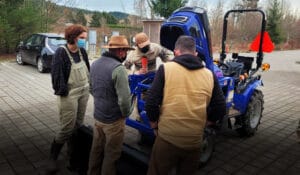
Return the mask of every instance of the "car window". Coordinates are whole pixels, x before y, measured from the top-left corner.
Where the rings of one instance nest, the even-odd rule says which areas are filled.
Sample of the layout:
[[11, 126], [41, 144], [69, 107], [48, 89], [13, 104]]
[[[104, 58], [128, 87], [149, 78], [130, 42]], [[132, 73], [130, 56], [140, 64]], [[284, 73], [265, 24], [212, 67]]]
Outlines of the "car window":
[[29, 45], [27, 46], [33, 45], [34, 41], [37, 36], [38, 35], [33, 35], [29, 37], [29, 39], [28, 37], [24, 43], [24, 45]]
[[42, 45], [43, 37], [44, 36], [37, 35], [36, 36], [33, 41], [32, 45], [37, 46], [41, 46]]
[[49, 37], [48, 40], [48, 45], [51, 46], [57, 46], [58, 48], [58, 46], [66, 44], [66, 40], [64, 38], [54, 37]]

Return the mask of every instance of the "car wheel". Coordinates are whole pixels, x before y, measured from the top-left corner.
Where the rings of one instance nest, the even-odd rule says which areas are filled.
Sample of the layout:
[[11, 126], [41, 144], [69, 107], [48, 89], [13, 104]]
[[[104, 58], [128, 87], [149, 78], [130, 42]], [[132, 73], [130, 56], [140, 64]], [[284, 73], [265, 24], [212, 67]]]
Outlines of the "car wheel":
[[43, 62], [41, 58], [38, 58], [37, 63], [37, 68], [40, 73], [42, 73], [46, 72], [46, 68], [44, 66]]
[[240, 135], [247, 136], [249, 136], [254, 135], [260, 122], [262, 116], [263, 106], [264, 101], [262, 92], [259, 90], [255, 90], [251, 98], [246, 111], [245, 115], [241, 116], [241, 123], [242, 127], [236, 130], [238, 131]]
[[24, 65], [24, 63], [22, 59], [22, 56], [20, 52], [19, 51], [16, 55], [16, 60], [17, 64], [22, 65]]

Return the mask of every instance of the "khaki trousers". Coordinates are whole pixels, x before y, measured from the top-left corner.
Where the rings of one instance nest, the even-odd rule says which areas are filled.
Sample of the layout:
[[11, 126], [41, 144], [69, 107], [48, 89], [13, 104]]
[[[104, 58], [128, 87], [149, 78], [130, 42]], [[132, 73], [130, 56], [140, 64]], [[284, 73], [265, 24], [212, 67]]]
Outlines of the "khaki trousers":
[[59, 113], [60, 126], [60, 130], [57, 134], [55, 138], [56, 143], [65, 143], [71, 136], [74, 129], [78, 126], [82, 125], [83, 123], [86, 110], [87, 104], [89, 97], [89, 87], [87, 86], [88, 87], [83, 87], [72, 89], [70, 91], [68, 96], [58, 96], [57, 98]]
[[176, 175], [193, 175], [197, 170], [199, 164], [200, 158], [200, 153], [201, 149], [190, 150], [186, 150], [175, 146], [162, 139], [161, 137], [157, 136], [154, 144], [152, 150], [151, 158], [149, 164], [147, 175], [168, 175], [168, 173], [173, 169], [171, 168], [176, 168]]
[[124, 135], [125, 123], [125, 119], [123, 118], [111, 124], [107, 124], [97, 121], [95, 123], [93, 133], [94, 133], [92, 146], [90, 154], [89, 165], [88, 175], [116, 175], [116, 161], [120, 158], [121, 154]]

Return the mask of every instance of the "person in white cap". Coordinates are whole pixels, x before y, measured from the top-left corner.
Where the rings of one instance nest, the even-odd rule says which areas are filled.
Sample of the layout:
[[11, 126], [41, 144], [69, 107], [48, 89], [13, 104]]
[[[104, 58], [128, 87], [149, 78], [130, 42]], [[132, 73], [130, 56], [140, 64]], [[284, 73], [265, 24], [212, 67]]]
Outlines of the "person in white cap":
[[[123, 63], [128, 70], [129, 74], [145, 74], [149, 72], [153, 72], [156, 71], [156, 61], [158, 57], [160, 58], [162, 62], [166, 62], [172, 60], [174, 56], [173, 52], [167, 49], [156, 43], [154, 43], [150, 42], [149, 38], [146, 33], [142, 32], [141, 33], [137, 33], [135, 36], [135, 43], [136, 45], [135, 50], [128, 52], [126, 59]], [[133, 104], [134, 108], [132, 113], [129, 117], [141, 121], [137, 106], [137, 102], [135, 98]], [[145, 67], [145, 61], [147, 65]]]
[[[142, 74], [156, 70], [156, 58], [158, 57], [164, 62], [166, 62], [173, 59], [174, 55], [173, 52], [167, 49], [156, 43], [154, 43], [150, 42], [149, 37], [143, 32], [142, 32], [135, 35], [135, 40], [136, 46], [135, 50], [129, 52], [125, 61], [124, 64], [127, 69], [132, 69], [134, 74]], [[142, 66], [142, 58], [147, 58], [147, 70], [143, 69]]]

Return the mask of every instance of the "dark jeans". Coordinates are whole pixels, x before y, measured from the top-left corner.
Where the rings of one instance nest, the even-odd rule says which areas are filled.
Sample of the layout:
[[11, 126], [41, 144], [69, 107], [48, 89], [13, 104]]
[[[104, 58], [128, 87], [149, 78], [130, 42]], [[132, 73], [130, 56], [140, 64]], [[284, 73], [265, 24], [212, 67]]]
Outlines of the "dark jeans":
[[147, 175], [168, 175], [172, 168], [176, 167], [177, 175], [193, 175], [197, 170], [199, 163], [200, 157], [200, 153], [201, 149], [199, 148], [192, 150], [186, 150], [175, 146], [169, 143], [160, 137], [158, 135], [153, 146], [149, 167]]

